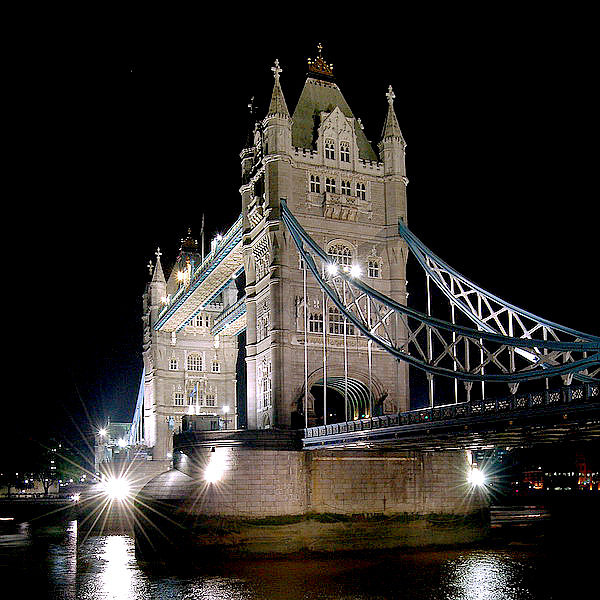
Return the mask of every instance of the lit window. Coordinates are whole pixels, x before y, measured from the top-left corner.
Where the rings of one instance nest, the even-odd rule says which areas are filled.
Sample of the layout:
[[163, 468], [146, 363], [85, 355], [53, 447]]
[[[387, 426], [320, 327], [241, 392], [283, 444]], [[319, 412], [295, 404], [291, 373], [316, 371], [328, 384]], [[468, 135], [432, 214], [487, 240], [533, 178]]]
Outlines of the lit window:
[[190, 371], [202, 371], [203, 367], [202, 355], [198, 354], [190, 354], [187, 359], [187, 369]]
[[320, 193], [320, 180], [319, 176], [311, 175], [310, 180], [310, 191], [314, 193]]
[[335, 144], [333, 139], [326, 139], [325, 142], [325, 158], [328, 159], [334, 160], [335, 158]]
[[341, 184], [341, 193], [344, 195], [350, 196], [351, 194], [351, 185], [349, 181], [343, 181], [342, 179]]
[[343, 162], [350, 162], [350, 150], [349, 143], [347, 142], [341, 142], [340, 147], [340, 160]]
[[326, 192], [335, 193], [336, 193], [336, 183], [334, 178], [326, 178]]

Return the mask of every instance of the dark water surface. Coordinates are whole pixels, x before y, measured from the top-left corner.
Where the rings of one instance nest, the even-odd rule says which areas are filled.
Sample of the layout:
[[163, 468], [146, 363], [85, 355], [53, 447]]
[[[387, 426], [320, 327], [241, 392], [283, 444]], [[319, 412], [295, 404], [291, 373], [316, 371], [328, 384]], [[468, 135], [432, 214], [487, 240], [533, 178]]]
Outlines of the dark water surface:
[[583, 530], [581, 537], [574, 535], [568, 543], [539, 543], [505, 544], [487, 548], [467, 549], [400, 551], [372, 554], [318, 558], [262, 559], [222, 561], [212, 564], [153, 566], [142, 564], [135, 557], [133, 539], [127, 535], [78, 536], [76, 521], [62, 526], [35, 528], [28, 524], [0, 523], [0, 593], [3, 598], [118, 600], [175, 599], [272, 600], [509, 600], [534, 599], [538, 600], [597, 598], [599, 593], [597, 540], [587, 540]]

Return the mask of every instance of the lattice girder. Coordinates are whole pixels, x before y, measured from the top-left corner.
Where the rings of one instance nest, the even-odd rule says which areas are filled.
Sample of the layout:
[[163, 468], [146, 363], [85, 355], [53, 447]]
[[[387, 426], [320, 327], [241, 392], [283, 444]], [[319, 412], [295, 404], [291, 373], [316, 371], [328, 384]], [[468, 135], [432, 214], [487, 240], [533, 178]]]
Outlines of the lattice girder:
[[[505, 303], [471, 283], [435, 257], [426, 253], [413, 236], [402, 234], [412, 251], [413, 245], [420, 254], [419, 261], [427, 273], [453, 304], [475, 324], [476, 329], [449, 322], [417, 311], [389, 298], [343, 270], [332, 273], [328, 266], [330, 259], [299, 224], [282, 200], [282, 217], [305, 264], [329, 299], [342, 312], [343, 316], [367, 337], [394, 356], [432, 375], [440, 375], [466, 381], [498, 381], [513, 384], [523, 381], [559, 375], [590, 380], [599, 374], [600, 366], [600, 338], [577, 332], [543, 320]], [[541, 337], [533, 338], [534, 333], [541, 333]]]

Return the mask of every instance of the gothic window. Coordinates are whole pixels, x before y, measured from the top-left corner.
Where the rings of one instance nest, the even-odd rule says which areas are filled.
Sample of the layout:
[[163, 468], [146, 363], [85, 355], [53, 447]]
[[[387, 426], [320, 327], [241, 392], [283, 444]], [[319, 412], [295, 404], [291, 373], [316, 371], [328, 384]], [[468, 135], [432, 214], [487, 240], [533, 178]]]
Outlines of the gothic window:
[[216, 391], [214, 388], [210, 387], [207, 391], [205, 397], [205, 403], [207, 407], [215, 407], [216, 405], [216, 400], [217, 396]]
[[380, 278], [380, 264], [379, 260], [373, 259], [368, 260], [368, 267], [367, 271], [368, 277], [373, 278]]
[[202, 314], [197, 314], [197, 315], [193, 317], [191, 324], [195, 327], [202, 327], [203, 325], [203, 318]]
[[[328, 327], [329, 333], [334, 334], [344, 334], [344, 317], [340, 310], [336, 307], [329, 307], [328, 312]], [[346, 335], [354, 335], [354, 325], [350, 323], [346, 323]]]
[[218, 360], [216, 358], [212, 360], [211, 367], [211, 371], [214, 373], [219, 373], [220, 371], [220, 364]]
[[326, 178], [326, 184], [325, 189], [326, 187], [326, 192], [335, 193], [336, 193], [336, 183], [334, 178]]
[[203, 367], [202, 355], [195, 353], [188, 355], [187, 361], [187, 369], [190, 371], [202, 371]]
[[342, 141], [340, 145], [340, 160], [343, 162], [350, 162], [350, 147], [349, 142]]
[[344, 195], [350, 196], [351, 194], [351, 185], [349, 181], [343, 181], [342, 179], [341, 184], [341, 193]]
[[321, 189], [320, 188], [320, 180], [319, 176], [311, 175], [310, 178], [310, 192], [316, 193], [320, 193]]
[[210, 318], [209, 314], [205, 314], [204, 319], [204, 326], [207, 328], [211, 327], [210, 326]]
[[364, 183], [357, 183], [356, 186], [356, 197], [363, 200], [366, 200], [366, 187]]
[[169, 370], [173, 371], [178, 369], [178, 361], [176, 357], [171, 357], [169, 360]]
[[335, 158], [335, 143], [333, 139], [326, 139], [325, 142], [325, 158], [328, 159], [334, 160]]
[[259, 369], [259, 407], [265, 408], [271, 405], [272, 395], [271, 361], [265, 358], [260, 364]]
[[332, 244], [328, 247], [327, 254], [331, 259], [333, 263], [343, 266], [350, 266], [352, 261], [352, 249], [346, 244], [342, 242], [337, 242]]
[[182, 392], [174, 392], [173, 397], [175, 406], [184, 406], [184, 393]]
[[310, 313], [308, 321], [309, 328], [309, 332], [319, 333], [323, 333], [323, 318], [321, 313]]

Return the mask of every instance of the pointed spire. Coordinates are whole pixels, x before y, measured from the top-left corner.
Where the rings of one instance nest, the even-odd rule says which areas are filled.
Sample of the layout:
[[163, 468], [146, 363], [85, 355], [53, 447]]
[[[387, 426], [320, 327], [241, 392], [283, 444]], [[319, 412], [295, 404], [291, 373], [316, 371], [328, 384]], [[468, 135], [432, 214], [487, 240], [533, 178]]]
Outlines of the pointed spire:
[[282, 70], [277, 59], [274, 66], [271, 70], [273, 71], [275, 80], [271, 101], [267, 115], [267, 117], [275, 115], [279, 115], [290, 118], [288, 109], [280, 86], [279, 79], [280, 74]]
[[402, 135], [398, 121], [394, 110], [393, 103], [395, 96], [391, 85], [390, 85], [386, 94], [388, 101], [388, 111], [384, 125], [382, 136], [382, 141], [391, 138], [398, 138], [401, 142], [403, 146], [407, 146]]
[[156, 264], [154, 268], [154, 272], [152, 278], [152, 283], [158, 283], [165, 284], [166, 282], [162, 268], [160, 258], [162, 254], [159, 247], [154, 255], [156, 255]]

